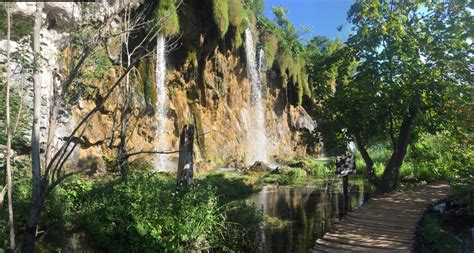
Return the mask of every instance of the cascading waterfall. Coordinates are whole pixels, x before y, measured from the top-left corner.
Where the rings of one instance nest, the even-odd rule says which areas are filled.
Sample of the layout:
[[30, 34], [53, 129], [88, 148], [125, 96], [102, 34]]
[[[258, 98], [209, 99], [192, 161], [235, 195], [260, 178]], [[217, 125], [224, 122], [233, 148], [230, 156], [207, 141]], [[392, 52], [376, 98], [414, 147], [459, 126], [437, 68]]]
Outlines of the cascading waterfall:
[[[167, 98], [167, 94], [165, 86], [166, 63], [165, 56], [165, 47], [166, 49], [165, 37], [162, 35], [158, 35], [157, 38], [156, 65], [156, 77], [157, 99], [156, 105], [157, 125], [157, 130], [158, 145], [157, 150], [167, 150], [166, 130], [167, 114], [166, 102]], [[166, 170], [166, 168], [168, 161], [167, 155], [163, 154], [157, 154], [157, 159], [156, 170]]]
[[247, 158], [247, 163], [252, 163], [256, 161], [268, 162], [266, 129], [265, 124], [265, 109], [263, 103], [263, 98], [262, 85], [256, 60], [252, 33], [251, 33], [250, 29], [246, 29], [245, 34], [245, 43], [247, 66], [247, 75], [250, 81], [250, 102], [249, 115], [250, 113], [247, 151], [248, 151]]

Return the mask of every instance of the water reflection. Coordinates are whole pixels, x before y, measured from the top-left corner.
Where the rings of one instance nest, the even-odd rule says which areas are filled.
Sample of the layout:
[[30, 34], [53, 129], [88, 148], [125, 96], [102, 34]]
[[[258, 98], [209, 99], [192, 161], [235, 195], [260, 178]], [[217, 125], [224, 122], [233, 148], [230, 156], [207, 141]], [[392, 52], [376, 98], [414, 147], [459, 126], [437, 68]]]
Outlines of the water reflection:
[[[261, 229], [259, 237], [261, 243], [260, 252], [307, 252], [313, 246], [316, 239], [321, 237], [332, 225], [336, 221], [341, 217], [345, 210], [342, 191], [342, 181], [339, 177], [333, 179], [317, 181], [304, 186], [284, 186], [280, 187], [272, 186], [266, 186], [262, 191], [251, 196], [249, 201], [254, 203], [261, 207], [263, 211], [268, 218], [266, 223]], [[362, 205], [364, 201], [364, 185], [362, 180], [354, 179], [349, 181], [349, 211]]]

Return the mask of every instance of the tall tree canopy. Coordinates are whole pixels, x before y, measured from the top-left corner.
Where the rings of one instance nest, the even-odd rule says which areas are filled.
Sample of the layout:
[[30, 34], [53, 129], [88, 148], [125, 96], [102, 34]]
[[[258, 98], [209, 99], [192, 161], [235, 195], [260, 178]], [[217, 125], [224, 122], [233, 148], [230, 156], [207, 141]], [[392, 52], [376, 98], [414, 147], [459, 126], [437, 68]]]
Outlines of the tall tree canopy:
[[[331, 56], [333, 61], [338, 63], [335, 92], [326, 99], [320, 114], [322, 136], [344, 136], [338, 140], [355, 140], [367, 165], [370, 181], [377, 186], [378, 192], [386, 192], [392, 190], [397, 184], [400, 167], [406, 154], [409, 143], [415, 139], [420, 132], [437, 132], [443, 130], [456, 130], [456, 115], [463, 111], [471, 97], [472, 67], [472, 18], [468, 1], [382, 1], [360, 0], [355, 2], [348, 13], [348, 18], [353, 26], [353, 32], [349, 38], [347, 44]], [[391, 143], [392, 151], [391, 157], [386, 163], [382, 178], [378, 179], [373, 171], [373, 162], [366, 148], [377, 141], [386, 141]], [[353, 71], [354, 61], [358, 66]], [[328, 75], [327, 82], [333, 76]]]

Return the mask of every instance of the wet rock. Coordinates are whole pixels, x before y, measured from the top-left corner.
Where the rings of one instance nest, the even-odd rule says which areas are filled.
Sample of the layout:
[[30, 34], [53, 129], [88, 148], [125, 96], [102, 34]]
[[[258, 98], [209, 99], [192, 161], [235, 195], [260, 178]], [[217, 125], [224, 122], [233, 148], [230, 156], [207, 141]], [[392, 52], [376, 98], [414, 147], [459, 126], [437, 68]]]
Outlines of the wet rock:
[[245, 165], [243, 161], [244, 160], [240, 160], [235, 159], [231, 160], [228, 164], [227, 162], [226, 167], [231, 168], [239, 169], [245, 167]]
[[272, 170], [268, 165], [260, 161], [256, 161], [254, 164], [249, 167], [243, 167], [235, 171], [243, 173], [256, 172], [268, 172]]
[[316, 128], [316, 124], [315, 122], [302, 106], [293, 107], [293, 105], [290, 109], [290, 115], [291, 125], [294, 129], [299, 130], [306, 129], [310, 131], [314, 130], [315, 126]]

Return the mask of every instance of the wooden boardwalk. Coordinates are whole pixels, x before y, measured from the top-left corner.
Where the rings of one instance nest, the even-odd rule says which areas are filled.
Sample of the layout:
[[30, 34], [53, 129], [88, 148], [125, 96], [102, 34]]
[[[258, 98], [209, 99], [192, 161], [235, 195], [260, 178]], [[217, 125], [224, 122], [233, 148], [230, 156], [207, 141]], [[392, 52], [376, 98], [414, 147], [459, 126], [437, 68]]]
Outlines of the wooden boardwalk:
[[448, 184], [431, 184], [416, 188], [412, 190], [391, 193], [382, 195], [372, 198], [360, 208], [348, 214], [333, 227], [322, 239], [318, 239], [311, 252], [411, 252], [415, 237], [415, 233], [418, 223], [427, 207], [435, 202], [448, 196], [450, 190]]

